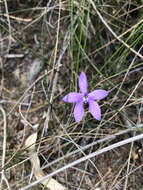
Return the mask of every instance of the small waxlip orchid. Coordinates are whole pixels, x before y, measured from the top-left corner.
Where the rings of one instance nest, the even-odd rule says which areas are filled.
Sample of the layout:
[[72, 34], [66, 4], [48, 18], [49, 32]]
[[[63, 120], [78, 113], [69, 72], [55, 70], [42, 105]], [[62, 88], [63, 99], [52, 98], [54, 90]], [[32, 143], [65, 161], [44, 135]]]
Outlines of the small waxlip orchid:
[[79, 80], [79, 86], [81, 93], [73, 92], [71, 92], [65, 96], [62, 100], [65, 102], [72, 103], [76, 103], [74, 110], [74, 115], [76, 122], [77, 122], [81, 121], [84, 114], [84, 103], [88, 103], [89, 105], [89, 110], [93, 117], [100, 121], [101, 119], [101, 110], [96, 100], [100, 100], [106, 98], [104, 97], [108, 96], [108, 92], [105, 90], [95, 90], [89, 93], [88, 92], [88, 83], [87, 78], [84, 72], [83, 71], [80, 75]]

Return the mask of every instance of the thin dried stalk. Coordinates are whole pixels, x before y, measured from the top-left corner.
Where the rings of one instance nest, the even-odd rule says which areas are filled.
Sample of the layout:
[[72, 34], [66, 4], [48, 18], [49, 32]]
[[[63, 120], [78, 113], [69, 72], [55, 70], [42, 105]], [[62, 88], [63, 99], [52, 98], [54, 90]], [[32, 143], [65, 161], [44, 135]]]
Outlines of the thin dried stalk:
[[6, 143], [7, 133], [6, 129], [7, 125], [6, 119], [6, 115], [5, 111], [1, 105], [0, 104], [0, 109], [2, 113], [4, 122], [3, 129], [4, 133], [3, 134], [3, 147], [2, 162], [2, 169], [3, 167], [1, 174], [2, 172], [1, 180], [0, 189], [2, 189], [3, 183], [4, 180], [6, 184], [9, 190], [10, 190], [10, 187], [7, 179], [4, 173], [5, 160], [6, 152]]

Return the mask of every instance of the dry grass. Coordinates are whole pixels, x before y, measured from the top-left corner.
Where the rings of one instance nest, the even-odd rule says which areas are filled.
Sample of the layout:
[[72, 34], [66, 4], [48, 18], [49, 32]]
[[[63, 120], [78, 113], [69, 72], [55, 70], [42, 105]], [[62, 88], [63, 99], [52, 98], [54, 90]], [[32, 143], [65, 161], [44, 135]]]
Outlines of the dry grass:
[[[59, 184], [61, 188], [80, 190], [139, 190], [143, 189], [143, 158], [142, 154], [143, 150], [143, 128], [142, 106], [143, 54], [142, 44], [143, 42], [143, 21], [142, 14], [143, 8], [142, 1], [102, 1], [84, 0], [80, 1], [74, 0], [68, 1], [58, 0], [54, 1], [50, 0], [46, 1], [5, 1], [0, 1], [0, 97], [0, 139], [1, 189], [20, 189], [24, 190], [29, 189], [45, 189], [47, 188], [44, 180], [53, 177], [55, 183]], [[79, 124], [75, 123], [73, 113], [74, 105], [64, 103], [61, 98], [70, 91], [78, 91], [78, 77], [81, 71], [86, 72], [88, 78], [90, 90], [97, 89], [105, 89], [109, 91], [109, 96], [104, 100], [99, 102], [102, 110], [102, 119], [99, 123], [91, 116], [87, 108], [83, 119]], [[28, 138], [35, 133], [38, 135], [34, 142], [34, 148], [31, 154], [29, 147], [25, 147], [25, 143]], [[30, 165], [36, 163], [38, 170]], [[39, 124], [38, 130], [32, 129]], [[35, 153], [36, 157], [32, 158]], [[60, 187], [56, 186], [55, 190]], [[36, 159], [35, 163], [32, 159]]]

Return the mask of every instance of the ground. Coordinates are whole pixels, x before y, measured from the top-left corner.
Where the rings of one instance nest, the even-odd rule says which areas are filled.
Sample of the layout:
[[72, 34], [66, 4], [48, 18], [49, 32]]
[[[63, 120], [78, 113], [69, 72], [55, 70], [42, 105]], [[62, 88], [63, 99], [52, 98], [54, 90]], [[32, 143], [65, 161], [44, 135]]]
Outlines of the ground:
[[[142, 1], [101, 1], [61, 1], [22, 1], [18, 0], [8, 1], [2, 0], [0, 4], [0, 120], [0, 155], [1, 177], [1, 189], [20, 189], [26, 187], [36, 181], [36, 174], [32, 170], [31, 153], [25, 143], [29, 136], [35, 133], [38, 135], [35, 143], [35, 150], [40, 161], [40, 165], [43, 169], [44, 175], [48, 175], [62, 167], [74, 162], [81, 158], [103, 149], [112, 145], [142, 134], [142, 106], [143, 52], [142, 47], [143, 37], [142, 28], [143, 26], [142, 15], [143, 8]], [[54, 175], [53, 178], [64, 187], [69, 190], [138, 190], [143, 189], [143, 141], [142, 139], [116, 147], [85, 160]], [[79, 75], [83, 71], [86, 73], [88, 81], [89, 91], [96, 89], [105, 89], [110, 93], [105, 99], [98, 102], [101, 107], [102, 115], [102, 120], [98, 121], [88, 112], [88, 105], [85, 105], [85, 113], [81, 122], [76, 123], [73, 115], [74, 105], [63, 102], [62, 99], [66, 94], [72, 91], [79, 91], [78, 82]], [[28, 189], [49, 189], [40, 183]], [[96, 143], [99, 139], [104, 141]], [[32, 128], [38, 125], [38, 129]], [[89, 144], [89, 148], [83, 149]]]

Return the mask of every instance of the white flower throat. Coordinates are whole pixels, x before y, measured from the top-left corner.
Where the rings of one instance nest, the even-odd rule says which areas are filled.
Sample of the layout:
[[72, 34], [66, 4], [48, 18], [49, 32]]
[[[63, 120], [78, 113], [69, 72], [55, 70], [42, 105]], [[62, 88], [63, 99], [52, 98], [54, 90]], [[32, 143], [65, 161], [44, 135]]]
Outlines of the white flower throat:
[[83, 102], [86, 103], [88, 102], [88, 96], [86, 95], [84, 96], [83, 97]]

